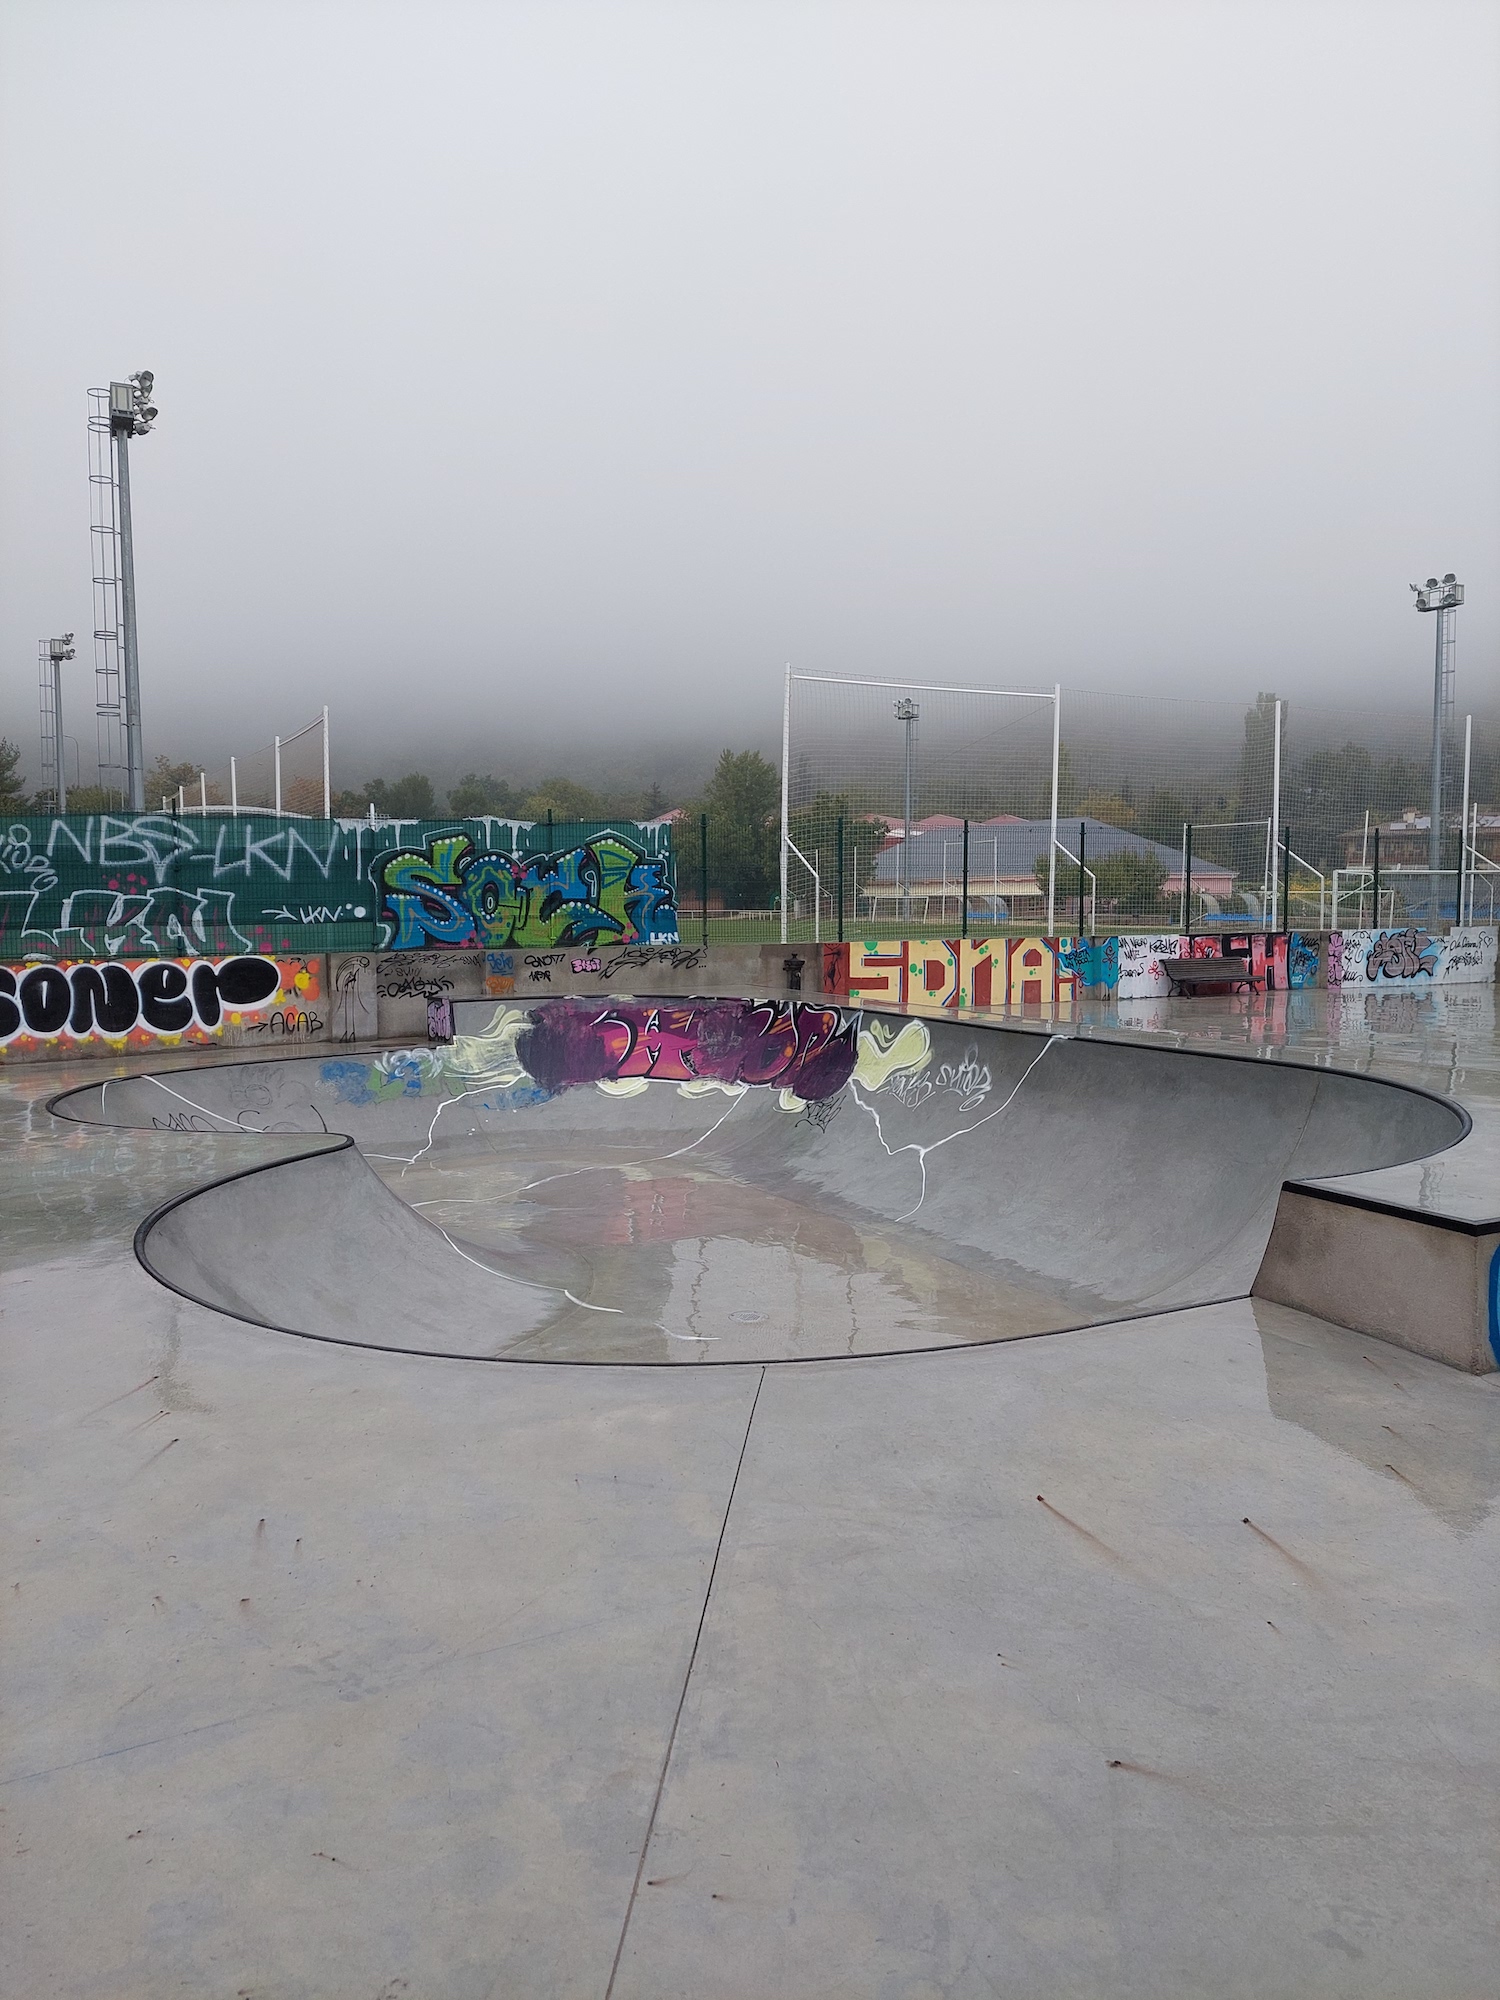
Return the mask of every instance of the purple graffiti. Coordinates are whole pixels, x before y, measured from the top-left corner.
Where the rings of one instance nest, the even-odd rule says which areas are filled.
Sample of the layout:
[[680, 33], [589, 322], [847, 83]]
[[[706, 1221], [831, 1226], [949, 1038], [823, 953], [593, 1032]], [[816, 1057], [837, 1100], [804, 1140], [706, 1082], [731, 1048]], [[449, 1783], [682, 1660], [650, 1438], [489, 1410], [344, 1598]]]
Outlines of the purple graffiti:
[[858, 1016], [812, 1003], [724, 1001], [674, 1003], [562, 1001], [533, 1013], [517, 1041], [517, 1052], [531, 1076], [546, 1089], [559, 1090], [578, 1084], [636, 1077], [677, 1082], [712, 1081], [789, 1089], [806, 1101], [831, 1097], [848, 1081], [857, 1057]]

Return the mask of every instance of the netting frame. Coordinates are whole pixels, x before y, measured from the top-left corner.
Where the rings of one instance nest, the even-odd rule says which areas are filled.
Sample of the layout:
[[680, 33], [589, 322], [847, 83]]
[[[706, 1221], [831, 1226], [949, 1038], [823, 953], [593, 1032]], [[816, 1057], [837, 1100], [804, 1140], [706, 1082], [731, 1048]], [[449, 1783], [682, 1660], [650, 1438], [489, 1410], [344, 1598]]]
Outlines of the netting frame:
[[835, 675], [795, 672], [789, 663], [785, 666], [781, 758], [779, 880], [780, 943], [789, 944], [789, 865], [792, 853], [816, 879], [816, 871], [790, 838], [791, 712], [793, 682], [878, 689], [897, 694], [940, 694], [1041, 701], [1052, 705], [1049, 873], [1047, 925], [1049, 935], [1055, 929], [1062, 686], [1055, 683], [1051, 690], [990, 688], [868, 676]]

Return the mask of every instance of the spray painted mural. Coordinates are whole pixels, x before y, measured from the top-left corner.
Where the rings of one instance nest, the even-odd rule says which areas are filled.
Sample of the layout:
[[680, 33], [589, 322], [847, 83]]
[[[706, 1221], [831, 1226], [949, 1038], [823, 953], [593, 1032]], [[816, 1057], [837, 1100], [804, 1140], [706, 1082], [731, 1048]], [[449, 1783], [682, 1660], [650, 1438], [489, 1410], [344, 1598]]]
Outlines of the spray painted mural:
[[1497, 931], [1486, 927], [1458, 928], [1440, 938], [1417, 926], [1399, 929], [1347, 930], [1330, 936], [1327, 982], [1330, 988], [1364, 987], [1384, 990], [1392, 986], [1412, 987], [1493, 982], [1496, 975]]
[[324, 1031], [320, 959], [277, 960], [248, 954], [219, 961], [163, 959], [0, 967], [0, 1048], [17, 1056], [213, 1043], [224, 1039], [226, 1027], [236, 1031], [234, 1040], [313, 1040]]
[[853, 1072], [856, 1057], [857, 1019], [836, 1008], [807, 1003], [722, 1001], [679, 1005], [624, 1002], [601, 1008], [597, 1002], [562, 1000], [536, 1012], [518, 1040], [517, 1053], [531, 1077], [550, 1091], [590, 1082], [664, 1081], [778, 1087], [811, 1102], [834, 1095]]
[[[676, 940], [676, 918], [669, 830], [635, 825], [568, 828], [572, 846], [551, 841], [547, 854], [530, 852], [546, 829], [494, 818], [435, 822], [294, 820], [209, 814], [203, 817], [101, 814], [0, 821], [0, 962], [22, 963], [386, 950], [451, 942], [417, 921], [424, 906], [439, 931], [461, 910], [471, 943], [645, 943]], [[397, 863], [397, 880], [386, 881], [389, 863]]]
[[1166, 997], [1170, 983], [1162, 962], [1178, 957], [1242, 956], [1248, 961], [1250, 985], [1257, 991], [1286, 990], [1317, 984], [1320, 940], [1314, 935], [1293, 933], [1288, 936], [1256, 935], [1188, 939], [1173, 935], [1124, 935], [1099, 938], [1021, 937], [910, 942], [886, 941], [823, 946], [824, 990], [891, 1007], [921, 1002], [946, 1008], [1045, 1006], [1067, 1019], [1081, 994], [1131, 998]]
[[451, 834], [381, 857], [373, 869], [381, 910], [390, 919], [394, 949], [462, 947], [544, 949], [622, 942], [676, 943], [677, 925], [667, 858], [650, 855], [618, 834], [608, 833], [563, 850], [519, 857], [508, 852], [479, 850], [466, 834]]

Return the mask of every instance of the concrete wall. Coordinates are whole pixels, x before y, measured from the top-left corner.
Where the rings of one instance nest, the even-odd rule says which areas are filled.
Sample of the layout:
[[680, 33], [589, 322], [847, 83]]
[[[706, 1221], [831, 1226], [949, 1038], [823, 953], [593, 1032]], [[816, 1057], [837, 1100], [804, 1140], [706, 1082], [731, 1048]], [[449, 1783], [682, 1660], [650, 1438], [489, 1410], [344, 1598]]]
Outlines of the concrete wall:
[[1500, 1367], [1500, 1329], [1497, 1325], [1496, 1279], [1500, 1274], [1500, 1230], [1473, 1231], [1456, 1225], [1443, 1226], [1418, 1214], [1360, 1207], [1289, 1186], [1281, 1193], [1275, 1222], [1253, 1292], [1476, 1374]]
[[0, 1062], [67, 1060], [90, 1054], [110, 1056], [183, 1046], [265, 1047], [324, 1042], [330, 1035], [325, 959], [242, 954], [233, 956], [0, 966]]

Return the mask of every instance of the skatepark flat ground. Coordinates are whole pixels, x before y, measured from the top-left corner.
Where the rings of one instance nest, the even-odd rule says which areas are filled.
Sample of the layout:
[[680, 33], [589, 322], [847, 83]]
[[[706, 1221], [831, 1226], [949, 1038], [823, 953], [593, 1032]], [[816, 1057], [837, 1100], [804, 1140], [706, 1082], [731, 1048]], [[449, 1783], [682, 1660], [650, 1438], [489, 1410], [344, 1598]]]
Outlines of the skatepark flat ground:
[[[787, 1996], [1489, 1996], [1496, 1991], [1498, 1377], [1471, 1377], [1281, 1307], [1246, 1299], [953, 1352], [717, 1368], [506, 1367], [317, 1344], [245, 1324], [164, 1290], [134, 1259], [133, 1230], [163, 1200], [308, 1141], [66, 1125], [44, 1103], [104, 1066], [14, 1068], [0, 1076], [5, 1464], [4, 1826], [9, 1878], [0, 1986], [26, 1996], [234, 1995], [241, 2000], [476, 2000], [502, 1995]], [[1499, 1064], [1489, 1021], [1404, 1017], [1332, 1034], [1325, 1010], [1180, 1003], [1147, 1021], [1093, 1015], [1061, 1032], [1226, 1038], [1453, 1091], [1475, 1117], [1445, 1197], [1484, 1202]]]

